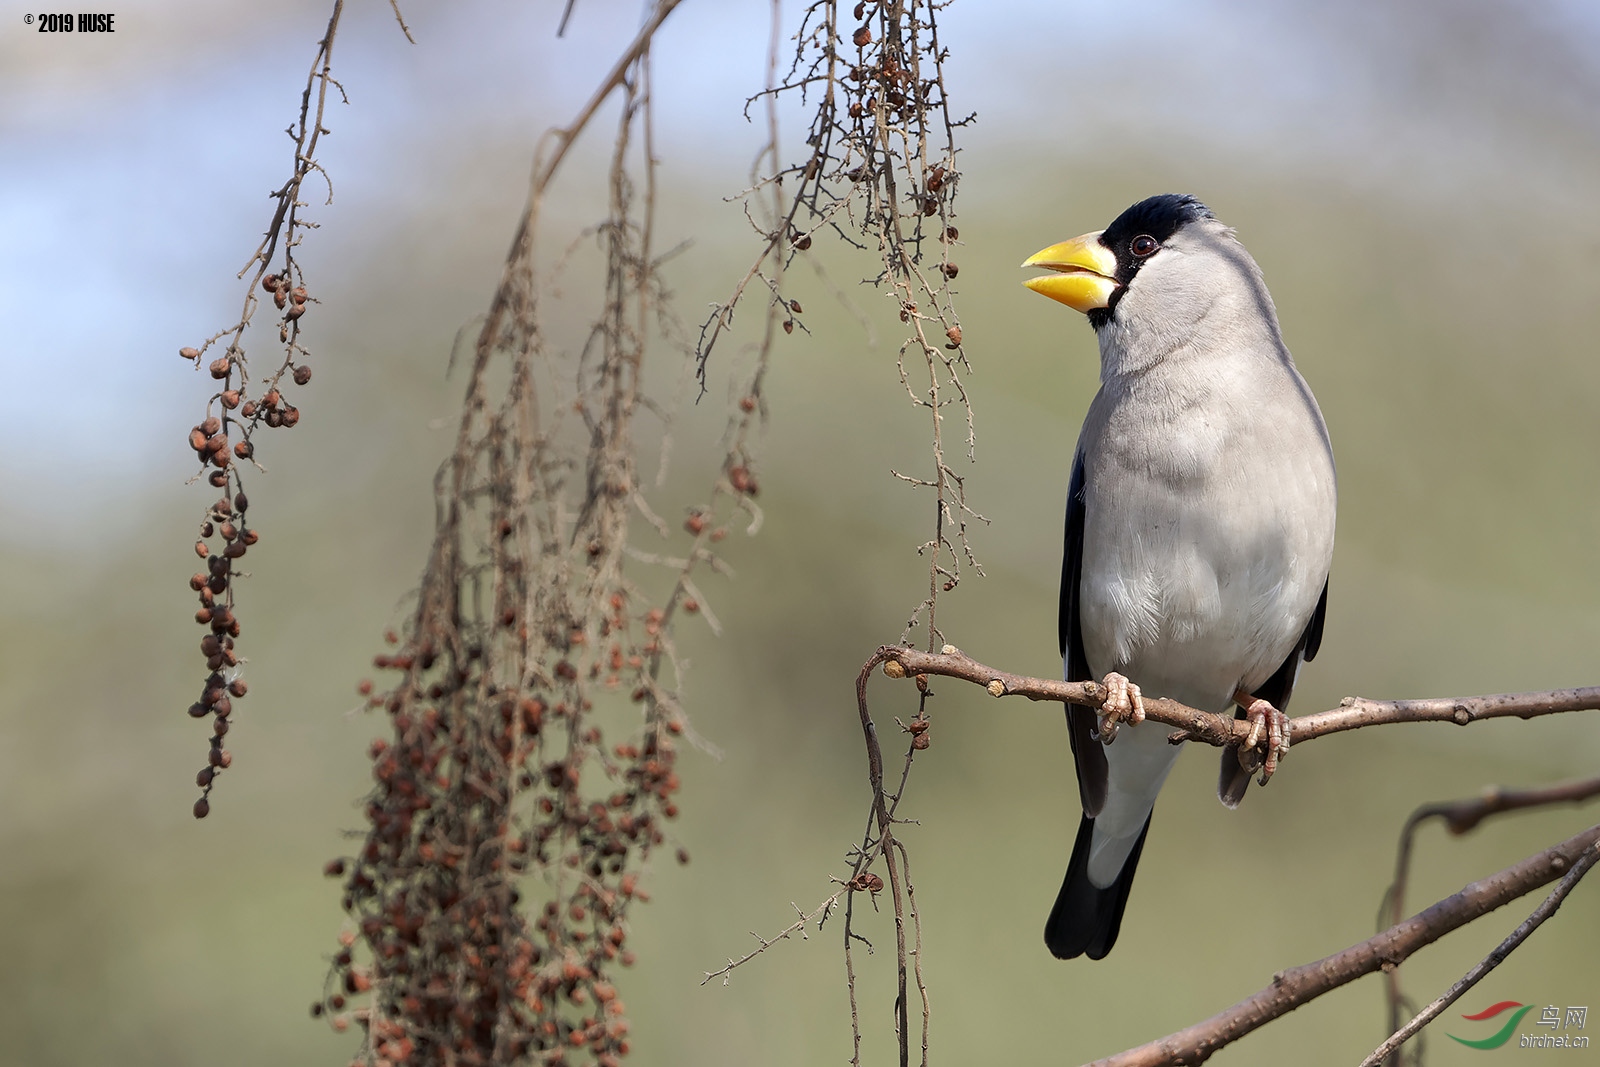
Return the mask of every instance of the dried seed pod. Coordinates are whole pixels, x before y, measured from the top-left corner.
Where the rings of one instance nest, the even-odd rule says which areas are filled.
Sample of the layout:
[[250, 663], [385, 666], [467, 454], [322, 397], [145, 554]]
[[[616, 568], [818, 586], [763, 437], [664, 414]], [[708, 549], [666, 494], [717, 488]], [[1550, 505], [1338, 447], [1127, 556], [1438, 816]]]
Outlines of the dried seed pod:
[[235, 495], [233, 502], [234, 507], [241, 513], [245, 512], [248, 508], [248, 499], [242, 491]]
[[207, 585], [207, 591], [215, 595], [220, 594], [227, 589], [227, 577], [225, 573], [218, 574], [214, 573], [208, 578]]
[[209, 657], [216, 654], [221, 651], [221, 644], [219, 638], [214, 635], [206, 635], [202, 640], [200, 644], [200, 648], [203, 654]]
[[243, 556], [246, 552], [246, 545], [241, 541], [234, 541], [227, 545], [223, 552], [223, 557], [227, 559], [235, 559]]
[[250, 441], [246, 440], [240, 442], [234, 446], [234, 452], [240, 459], [249, 459], [253, 454], [253, 446]]
[[228, 480], [228, 476], [226, 472], [222, 470], [215, 470], [209, 476], [208, 481], [213, 487], [222, 488], [226, 487]]
[[195, 427], [189, 433], [188, 440], [190, 447], [197, 452], [202, 452], [206, 448], [207, 436], [202, 431], [200, 427]]
[[221, 516], [226, 516], [232, 514], [232, 504], [225, 495], [216, 501], [212, 506], [212, 511]]
[[198, 718], [204, 717], [208, 713], [208, 709], [204, 707], [202, 703], [194, 703], [188, 708], [188, 713], [191, 717]]
[[303, 364], [296, 367], [293, 372], [293, 378], [296, 384], [303, 386], [309, 383], [312, 377], [312, 369], [308, 366]]
[[292, 406], [287, 406], [282, 413], [282, 425], [287, 428], [291, 428], [298, 423], [299, 415], [298, 409]]
[[794, 327], [794, 323], [792, 319], [786, 319], [782, 324], [782, 328], [786, 334], [792, 334]]
[[203, 788], [210, 785], [215, 775], [214, 769], [208, 765], [199, 772], [196, 777], [196, 783], [199, 787]]
[[211, 622], [213, 617], [213, 612], [208, 608], [201, 608], [195, 612], [195, 621], [199, 624], [206, 624]]
[[181, 358], [192, 361], [197, 360], [201, 354], [198, 349], [191, 347], [182, 347], [179, 353]]
[[225, 717], [231, 713], [231, 702], [228, 697], [224, 696], [217, 700], [213, 706], [213, 710], [218, 717]]
[[225, 409], [232, 410], [238, 407], [241, 401], [241, 395], [239, 391], [235, 389], [232, 389], [221, 392], [220, 396], [220, 400]]
[[281, 309], [285, 308], [287, 301], [287, 297], [281, 288], [274, 292], [273, 301], [276, 308]]
[[225, 736], [228, 732], [230, 727], [229, 721], [226, 717], [222, 717], [223, 713], [219, 711], [218, 716], [214, 722], [214, 737], [221, 738]]
[[947, 227], [943, 234], [943, 240], [947, 242], [954, 242], [959, 240], [959, 233], [958, 228], [952, 225]]
[[282, 286], [283, 282], [280, 276], [276, 274], [267, 274], [262, 281], [262, 286], [264, 290], [276, 293]]
[[281, 399], [281, 393], [276, 388], [272, 388], [262, 397], [262, 404], [268, 408], [272, 408], [277, 406]]
[[290, 294], [292, 301], [296, 304], [305, 304], [308, 298], [308, 291], [302, 286], [298, 286], [291, 290]]
[[221, 431], [222, 425], [220, 419], [214, 417], [208, 417], [197, 427], [207, 440]]
[[959, 268], [957, 264], [953, 262], [943, 263], [940, 268], [947, 278], [954, 279], [959, 272]]
[[203, 819], [209, 814], [209, 804], [207, 798], [203, 797], [196, 800], [193, 809], [194, 818]]
[[192, 575], [189, 583], [192, 590], [199, 592], [205, 587], [207, 576], [202, 573], [197, 573]]
[[962, 343], [962, 332], [959, 325], [953, 325], [946, 330], [946, 335], [952, 348], [958, 346]]
[[241, 408], [241, 415], [246, 418], [250, 418], [255, 415], [257, 408], [256, 402], [252, 401], [246, 401]]
[[789, 302], [789, 309], [795, 314], [802, 314], [802, 306], [798, 300], [791, 299]]
[[257, 531], [253, 529], [247, 529], [242, 534], [240, 539], [245, 544], [251, 546], [255, 545], [259, 539], [259, 535]]
[[210, 550], [203, 540], [198, 540], [195, 545], [195, 551], [198, 557], [203, 559], [210, 555]]
[[854, 32], [852, 40], [859, 47], [863, 48], [870, 44], [873, 39], [869, 25], [863, 24]]
[[268, 410], [265, 417], [265, 421], [268, 426], [275, 428], [281, 426], [283, 422], [282, 414], [278, 409], [274, 408]]
[[235, 697], [244, 697], [248, 690], [248, 686], [245, 680], [241, 678], [237, 678], [228, 684], [228, 691]]
[[226, 540], [231, 541], [235, 539], [237, 531], [233, 524], [228, 521], [224, 521], [218, 528], [222, 536]]
[[228, 377], [231, 369], [231, 362], [229, 358], [225, 356], [211, 362], [209, 366], [209, 372], [214, 379], [224, 379]]
[[303, 315], [306, 309], [306, 305], [297, 303], [290, 306], [286, 311], [284, 316], [286, 320], [292, 321], [296, 320]]

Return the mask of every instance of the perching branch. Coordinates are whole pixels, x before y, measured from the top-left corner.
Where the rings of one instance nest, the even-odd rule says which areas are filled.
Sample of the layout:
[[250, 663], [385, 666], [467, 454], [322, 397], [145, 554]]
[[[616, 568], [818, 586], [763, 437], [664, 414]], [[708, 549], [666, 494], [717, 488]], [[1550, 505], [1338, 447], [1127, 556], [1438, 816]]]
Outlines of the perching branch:
[[1095, 1062], [1090, 1067], [1160, 1067], [1164, 1065], [1201, 1063], [1220, 1048], [1329, 991], [1386, 966], [1398, 964], [1419, 949], [1470, 922], [1576, 869], [1600, 841], [1599, 824], [1497, 873], [1466, 886], [1457, 893], [1373, 937], [1323, 959], [1275, 975], [1270, 986], [1209, 1019], [1151, 1043]]
[[1600, 858], [1600, 842], [1587, 848], [1559, 884], [1523, 922], [1485, 958], [1477, 964], [1465, 975], [1391, 1036], [1361, 1063], [1359, 1067], [1375, 1067], [1392, 1054], [1405, 1042], [1502, 962], [1539, 926], [1555, 912], [1568, 894]]
[[[1447, 721], [1462, 725], [1499, 717], [1531, 718], [1552, 713], [1600, 709], [1600, 686], [1527, 693], [1383, 702], [1347, 696], [1336, 709], [1290, 718], [1291, 736], [1295, 744], [1326, 735], [1384, 723]], [[1106, 696], [1105, 686], [1095, 682], [1072, 682], [1023, 676], [997, 670], [973, 660], [955, 647], [947, 644], [940, 653], [927, 653], [900, 646], [883, 646], [868, 664], [884, 663], [884, 673], [894, 679], [923, 674], [952, 677], [979, 684], [996, 697], [1020, 695], [1033, 699], [1100, 707]], [[1196, 740], [1219, 747], [1244, 743], [1250, 729], [1247, 722], [1195, 709], [1167, 698], [1144, 698], [1145, 718], [1178, 728], [1171, 741]]]

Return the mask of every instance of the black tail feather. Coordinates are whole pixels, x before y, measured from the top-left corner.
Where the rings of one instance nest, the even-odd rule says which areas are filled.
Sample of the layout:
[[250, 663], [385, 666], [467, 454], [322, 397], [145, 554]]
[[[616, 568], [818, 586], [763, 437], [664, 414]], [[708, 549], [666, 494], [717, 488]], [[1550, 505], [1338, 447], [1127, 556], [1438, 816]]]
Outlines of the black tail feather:
[[1149, 817], [1113, 885], [1102, 889], [1091, 884], [1087, 871], [1094, 819], [1084, 816], [1081, 822], [1065, 878], [1045, 928], [1045, 943], [1056, 958], [1067, 959], [1086, 954], [1092, 959], [1104, 959], [1115, 943], [1133, 879], [1150, 825]]

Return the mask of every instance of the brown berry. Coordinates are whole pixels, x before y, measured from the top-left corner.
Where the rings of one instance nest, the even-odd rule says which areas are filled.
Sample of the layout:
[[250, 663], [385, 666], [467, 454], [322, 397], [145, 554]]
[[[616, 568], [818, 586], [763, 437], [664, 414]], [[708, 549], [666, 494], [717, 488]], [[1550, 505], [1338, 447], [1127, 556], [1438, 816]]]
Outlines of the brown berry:
[[197, 360], [201, 354], [198, 349], [191, 347], [185, 347], [180, 349], [180, 357], [192, 361]]
[[197, 556], [201, 558], [205, 558], [210, 554], [210, 550], [203, 540], [196, 541], [195, 549]]
[[291, 321], [296, 320], [303, 315], [306, 309], [306, 305], [302, 303], [296, 303], [289, 307], [285, 313], [285, 319]]
[[210, 475], [208, 479], [209, 483], [214, 487], [223, 488], [228, 484], [228, 476], [226, 472], [222, 470], [215, 470]]
[[863, 24], [855, 32], [852, 39], [855, 44], [859, 47], [864, 47], [872, 42], [873, 37], [869, 26]]
[[243, 698], [248, 691], [248, 685], [244, 679], [238, 678], [229, 683], [228, 688], [229, 692], [235, 697]]
[[310, 367], [302, 364], [296, 367], [293, 372], [293, 378], [296, 384], [304, 386], [309, 383], [312, 377], [312, 371]]
[[211, 622], [213, 617], [213, 612], [208, 608], [200, 608], [195, 614], [195, 621], [199, 624], [207, 624]]
[[294, 303], [299, 304], [303, 304], [307, 301], [308, 293], [306, 289], [302, 286], [298, 286], [291, 290], [290, 296]]
[[207, 799], [203, 797], [197, 800], [193, 807], [194, 818], [203, 819], [209, 814], [209, 804]]
[[268, 274], [263, 278], [262, 283], [263, 289], [269, 292], [277, 292], [282, 286], [282, 280], [278, 274]]
[[943, 263], [940, 268], [947, 278], [953, 279], [959, 274], [959, 266], [953, 262]]
[[287, 296], [281, 288], [274, 292], [273, 300], [276, 308], [283, 309], [287, 303]]
[[188, 714], [194, 718], [201, 718], [210, 712], [203, 704], [198, 702], [191, 705], [188, 710]]
[[229, 358], [225, 356], [211, 362], [209, 368], [209, 372], [214, 379], [223, 379], [228, 377], [231, 369], [231, 362]]
[[287, 428], [291, 428], [298, 423], [299, 415], [298, 409], [292, 406], [287, 406], [282, 413], [282, 425]]
[[246, 545], [254, 546], [259, 539], [258, 531], [252, 529], [248, 529], [243, 532], [241, 539]]
[[233, 502], [234, 507], [241, 513], [245, 512], [248, 508], [248, 499], [242, 491], [235, 495]]
[[189, 583], [191, 589], [198, 592], [204, 588], [207, 578], [205, 574], [199, 573], [192, 575]]
[[249, 418], [255, 415], [257, 408], [256, 402], [252, 401], [246, 401], [241, 408], [241, 413], [245, 418]]
[[203, 788], [209, 785], [212, 781], [215, 775], [214, 769], [209, 766], [205, 766], [196, 776], [196, 782], [199, 787]]
[[253, 445], [248, 440], [240, 442], [234, 446], [234, 451], [237, 456], [242, 459], [249, 459], [253, 454]]
[[222, 427], [221, 421], [215, 417], [208, 417], [200, 424], [198, 428], [205, 437], [209, 438], [219, 433]]
[[959, 325], [953, 325], [947, 329], [946, 334], [951, 347], [959, 346], [962, 342], [962, 332]]
[[188, 440], [191, 448], [197, 452], [201, 452], [205, 450], [208, 436], [204, 434], [199, 427], [195, 427], [190, 432]]
[[239, 391], [230, 389], [221, 393], [220, 398], [222, 405], [227, 409], [231, 410], [237, 408], [241, 401], [241, 396]]

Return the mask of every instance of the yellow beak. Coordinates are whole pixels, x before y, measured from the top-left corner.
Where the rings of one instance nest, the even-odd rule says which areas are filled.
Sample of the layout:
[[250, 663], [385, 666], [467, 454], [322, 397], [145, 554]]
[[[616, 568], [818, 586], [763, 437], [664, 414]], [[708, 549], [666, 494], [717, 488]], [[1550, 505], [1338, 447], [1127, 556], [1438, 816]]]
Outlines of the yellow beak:
[[1118, 265], [1114, 253], [1099, 242], [1100, 230], [1045, 248], [1024, 261], [1023, 267], [1043, 267], [1055, 273], [1027, 279], [1024, 283], [1027, 287], [1083, 313], [1092, 309], [1108, 307], [1112, 295], [1118, 286], [1114, 276]]

